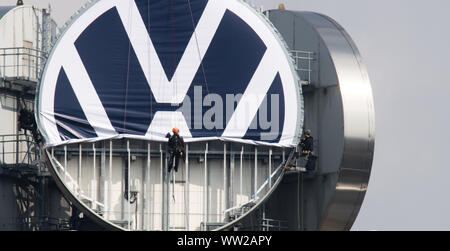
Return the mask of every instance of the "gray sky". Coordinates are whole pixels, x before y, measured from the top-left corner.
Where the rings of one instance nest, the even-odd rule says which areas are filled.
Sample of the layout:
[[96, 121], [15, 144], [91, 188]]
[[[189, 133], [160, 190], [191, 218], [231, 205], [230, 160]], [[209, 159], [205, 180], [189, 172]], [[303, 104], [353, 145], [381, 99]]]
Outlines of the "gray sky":
[[[417, 0], [382, 0], [372, 1], [350, 0], [284, 0], [286, 7], [292, 10], [303, 10], [319, 12], [333, 18], [344, 27], [353, 38], [358, 46], [366, 64], [372, 81], [376, 112], [376, 148], [372, 174], [367, 195], [361, 211], [353, 230], [450, 230], [450, 197], [448, 193], [450, 181], [450, 117], [448, 113], [450, 106], [450, 72], [447, 61], [450, 60], [450, 33], [446, 27], [450, 22], [450, 1], [446, 0], [421, 1]], [[45, 8], [51, 2], [55, 21], [61, 26], [85, 1], [66, 0], [23, 0], [28, 4], [34, 4]], [[255, 4], [270, 8], [277, 7], [281, 0], [251, 0]], [[15, 4], [16, 0], [0, 0], [0, 5]]]

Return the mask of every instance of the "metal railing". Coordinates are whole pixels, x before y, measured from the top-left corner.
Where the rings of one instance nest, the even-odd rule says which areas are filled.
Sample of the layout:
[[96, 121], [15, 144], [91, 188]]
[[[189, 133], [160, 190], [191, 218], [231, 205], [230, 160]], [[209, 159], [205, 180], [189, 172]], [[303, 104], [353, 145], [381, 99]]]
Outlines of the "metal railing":
[[295, 153], [295, 149], [292, 149], [288, 157], [284, 162], [283, 160], [275, 170], [266, 180], [252, 196], [251, 200], [231, 208], [225, 210], [224, 213], [231, 213], [239, 218], [239, 216], [244, 214], [246, 210], [250, 210], [262, 201], [268, 198], [267, 197], [268, 191], [261, 197], [260, 194], [264, 188], [269, 187], [269, 190], [273, 189], [272, 186], [272, 182], [277, 183], [277, 181], [283, 177], [284, 173], [284, 168], [286, 163], [290, 163], [293, 158]]
[[29, 80], [36, 80], [40, 77], [40, 73], [44, 65], [46, 57], [46, 54], [42, 51], [30, 48], [20, 47], [16, 47], [12, 48], [0, 48], [0, 78], [9, 78], [7, 77], [21, 78]]
[[16, 164], [34, 164], [39, 160], [40, 156], [40, 152], [39, 147], [34, 141], [32, 136], [25, 134], [11, 134], [9, 135], [0, 135], [0, 151], [1, 164], [9, 164], [7, 165]]
[[224, 210], [224, 214], [225, 213], [235, 212], [232, 214], [243, 214], [243, 210], [247, 208], [251, 208], [257, 204], [262, 198], [263, 197], [260, 197], [261, 192], [267, 187], [274, 181], [278, 180], [282, 175], [283, 168], [284, 164], [283, 163], [278, 166], [278, 167], [265, 181], [259, 188], [251, 197], [251, 200], [248, 201], [231, 208]]
[[70, 231], [72, 228], [71, 220], [59, 218], [45, 217], [39, 217], [33, 216], [31, 217], [18, 217], [16, 226], [21, 228], [21, 230], [28, 231]]
[[289, 223], [286, 221], [263, 218], [262, 220], [261, 229], [263, 231], [279, 231], [288, 230], [287, 224]]
[[292, 54], [294, 58], [296, 66], [296, 70], [300, 72], [301, 76], [303, 82], [302, 85], [307, 85], [312, 83], [312, 63], [315, 59], [315, 53], [310, 51], [291, 50]]

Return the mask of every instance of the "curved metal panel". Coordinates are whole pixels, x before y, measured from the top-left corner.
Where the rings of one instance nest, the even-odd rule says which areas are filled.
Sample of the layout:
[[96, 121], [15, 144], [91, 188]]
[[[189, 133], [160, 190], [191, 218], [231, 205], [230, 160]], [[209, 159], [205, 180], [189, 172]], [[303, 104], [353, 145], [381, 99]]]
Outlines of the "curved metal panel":
[[369, 77], [358, 50], [350, 37], [340, 25], [330, 18], [317, 13], [274, 10], [269, 12], [271, 20], [284, 37], [291, 49], [295, 51], [311, 51], [314, 55], [311, 72], [306, 72], [309, 76], [309, 85], [305, 87], [304, 95], [305, 107], [305, 128], [311, 129], [318, 145], [315, 150], [318, 157], [317, 175], [305, 183], [305, 192], [301, 199], [307, 205], [301, 219], [293, 211], [288, 217], [302, 221], [297, 229], [316, 230], [349, 230], [353, 224], [361, 207], [369, 181], [374, 149], [374, 134], [375, 130], [374, 107]]
[[346, 31], [332, 19], [321, 14], [302, 12], [303, 17], [315, 28], [328, 49], [336, 69], [340, 89], [342, 96], [344, 123], [344, 150], [340, 167], [338, 181], [335, 192], [321, 225], [320, 230], [350, 230], [360, 210], [368, 186], [373, 158], [375, 139], [375, 113], [371, 86], [367, 71], [356, 46]]

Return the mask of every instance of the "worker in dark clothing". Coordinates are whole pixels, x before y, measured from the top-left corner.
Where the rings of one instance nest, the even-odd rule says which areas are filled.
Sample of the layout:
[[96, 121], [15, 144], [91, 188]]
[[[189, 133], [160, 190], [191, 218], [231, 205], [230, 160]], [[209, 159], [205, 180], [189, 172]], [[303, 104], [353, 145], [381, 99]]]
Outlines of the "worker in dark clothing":
[[175, 170], [175, 172], [178, 172], [179, 159], [184, 156], [184, 154], [185, 144], [183, 139], [179, 134], [179, 129], [177, 128], [173, 128], [173, 134], [169, 139], [168, 143], [169, 149], [169, 154], [170, 154], [168, 166], [168, 172], [170, 173], [173, 167]]
[[306, 137], [301, 140], [300, 145], [302, 149], [301, 152], [301, 156], [304, 157], [308, 156], [310, 153], [314, 151], [314, 140], [312, 136], [311, 135], [311, 131], [306, 129], [304, 134], [305, 136]]
[[315, 168], [315, 164], [317, 157], [313, 155], [314, 147], [314, 139], [311, 135], [311, 131], [309, 130], [305, 130], [305, 138], [301, 140], [300, 146], [302, 147], [301, 153], [301, 157], [304, 157], [307, 162], [305, 168], [309, 171], [314, 170]]
[[297, 164], [300, 160], [300, 158], [304, 158], [305, 161], [306, 159], [306, 164], [305, 168], [309, 171], [314, 170], [315, 166], [315, 164], [316, 156], [313, 155], [314, 145], [314, 140], [312, 136], [311, 135], [311, 131], [306, 129], [304, 134], [305, 136], [301, 141], [299, 145], [300, 149], [301, 148], [300, 152], [296, 153], [289, 163], [284, 164], [284, 169], [289, 170], [293, 169], [291, 168], [296, 168]]

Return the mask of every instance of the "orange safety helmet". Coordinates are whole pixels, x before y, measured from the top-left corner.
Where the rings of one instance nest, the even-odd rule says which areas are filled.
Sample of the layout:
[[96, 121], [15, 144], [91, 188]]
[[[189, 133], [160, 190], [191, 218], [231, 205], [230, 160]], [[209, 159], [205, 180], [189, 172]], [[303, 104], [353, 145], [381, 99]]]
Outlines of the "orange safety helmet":
[[179, 129], [175, 127], [175, 128], [172, 129], [172, 132], [175, 133], [179, 133]]

